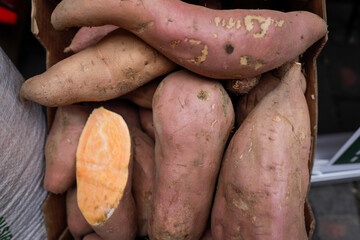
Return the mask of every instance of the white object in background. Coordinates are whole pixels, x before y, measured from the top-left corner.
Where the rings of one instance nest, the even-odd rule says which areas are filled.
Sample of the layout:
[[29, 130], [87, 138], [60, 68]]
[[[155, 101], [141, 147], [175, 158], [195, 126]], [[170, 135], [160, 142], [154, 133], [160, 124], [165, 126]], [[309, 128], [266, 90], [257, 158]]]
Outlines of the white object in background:
[[311, 184], [320, 183], [330, 183], [356, 180], [360, 179], [360, 128], [353, 133], [343, 133], [323, 135], [319, 135], [318, 138], [314, 164], [311, 180]]

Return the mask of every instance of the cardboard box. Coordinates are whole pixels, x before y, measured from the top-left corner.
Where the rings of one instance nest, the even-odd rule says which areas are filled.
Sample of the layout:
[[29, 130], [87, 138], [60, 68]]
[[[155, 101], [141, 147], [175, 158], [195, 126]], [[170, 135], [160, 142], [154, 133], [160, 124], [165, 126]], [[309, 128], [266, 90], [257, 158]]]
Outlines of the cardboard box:
[[[77, 29], [71, 29], [67, 31], [55, 31], [50, 22], [50, 17], [53, 10], [59, 1], [57, 0], [32, 0], [32, 33], [36, 36], [47, 51], [47, 68], [70, 55], [63, 52], [64, 48], [68, 46]], [[312, 170], [316, 144], [318, 115], [317, 67], [316, 62], [317, 57], [325, 44], [327, 40], [327, 35], [309, 48], [301, 57], [300, 62], [303, 63], [307, 81], [306, 99], [309, 107], [311, 122], [312, 147], [310, 156], [309, 167], [310, 174]], [[72, 239], [71, 235], [67, 229], [66, 223], [65, 200], [65, 195], [59, 195], [49, 194], [49, 195], [43, 206], [48, 237], [49, 240], [58, 239]], [[326, 20], [326, 11], [325, 0], [296, 0], [282, 1], [260, 0], [250, 1], [246, 5], [238, 6], [244, 8], [267, 8], [285, 11], [301, 10], [313, 12]], [[304, 214], [305, 216], [306, 226], [309, 238], [310, 240], [315, 227], [315, 220], [310, 205], [306, 201]], [[53, 118], [55, 109], [49, 107], [48, 112], [48, 123], [50, 129]]]

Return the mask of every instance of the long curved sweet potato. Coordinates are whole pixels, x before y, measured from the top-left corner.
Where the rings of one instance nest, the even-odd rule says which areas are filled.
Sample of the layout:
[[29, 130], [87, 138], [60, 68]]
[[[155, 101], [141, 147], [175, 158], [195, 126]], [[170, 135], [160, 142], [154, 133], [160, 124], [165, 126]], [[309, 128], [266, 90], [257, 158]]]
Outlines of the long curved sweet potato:
[[94, 110], [91, 114], [87, 122], [81, 135], [76, 154], [76, 169], [77, 191], [78, 204], [81, 211], [86, 220], [100, 237], [109, 240], [113, 239], [124, 240], [134, 239], [137, 231], [136, 214], [136, 209], [131, 190], [132, 186], [132, 144], [128, 128], [125, 122], [121, 116], [115, 113], [101, 107]]
[[175, 0], [146, 0], [135, 2], [131, 1], [101, 0], [90, 1], [82, 0], [62, 0], [52, 13], [51, 22], [55, 29], [59, 30], [75, 26], [96, 26], [108, 24], [116, 25], [132, 32], [177, 64], [201, 75], [218, 79], [226, 79], [249, 78], [278, 67], [300, 55], [309, 47], [327, 33], [327, 26], [325, 21], [315, 14], [304, 11], [290, 12], [286, 13], [272, 10], [244, 10], [240, 9], [228, 10], [216, 10]]
[[263, 240], [272, 239], [276, 240], [299, 239], [303, 240], [308, 239], [305, 227], [304, 210], [304, 205], [309, 185], [309, 171], [308, 167], [310, 148], [310, 123], [309, 112], [302, 88], [304, 77], [301, 72], [301, 64], [294, 64], [282, 79], [280, 84], [260, 101], [244, 121], [231, 140], [226, 152], [220, 173], [211, 219], [212, 239], [259, 239]]
[[121, 29], [118, 29], [106, 37], [96, 45], [75, 54], [59, 62], [40, 75], [35, 76], [25, 81], [20, 90], [20, 97], [24, 100], [30, 100], [49, 107], [68, 105], [75, 102], [92, 101], [103, 101], [116, 98], [129, 92], [160, 76], [169, 72], [175, 68], [175, 64], [170, 61], [132, 34]]
[[75, 183], [75, 155], [79, 139], [84, 126], [91, 111], [91, 109], [85, 106], [75, 105], [70, 105], [57, 108], [52, 126], [47, 137], [45, 145], [45, 153], [46, 167], [44, 181], [44, 188], [49, 191], [55, 193], [63, 193]]
[[155, 159], [156, 171], [149, 226], [149, 238], [155, 240], [180, 239], [199, 240], [205, 229], [210, 212], [215, 186], [224, 148], [234, 123], [234, 110], [230, 99], [223, 87], [219, 82], [182, 70], [168, 75], [160, 84], [154, 95], [153, 102], [153, 112], [155, 136]]

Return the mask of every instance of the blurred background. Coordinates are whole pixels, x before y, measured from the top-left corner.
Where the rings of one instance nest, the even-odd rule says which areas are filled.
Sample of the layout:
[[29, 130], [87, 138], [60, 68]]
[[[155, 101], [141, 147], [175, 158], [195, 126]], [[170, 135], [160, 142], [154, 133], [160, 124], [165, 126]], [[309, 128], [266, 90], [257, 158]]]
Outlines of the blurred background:
[[[360, 127], [360, 31], [359, 0], [326, 0], [329, 37], [328, 41], [318, 58], [318, 80], [319, 112], [318, 133], [319, 137], [339, 133], [352, 133]], [[347, 239], [360, 239], [360, 226], [359, 222], [360, 210], [360, 182], [355, 179], [345, 181], [311, 186], [309, 197], [315, 216], [317, 224], [313, 239], [318, 240]], [[31, 32], [31, 1], [19, 0], [0, 0], [0, 45], [18, 68], [25, 79], [44, 72], [46, 68], [46, 51]]]

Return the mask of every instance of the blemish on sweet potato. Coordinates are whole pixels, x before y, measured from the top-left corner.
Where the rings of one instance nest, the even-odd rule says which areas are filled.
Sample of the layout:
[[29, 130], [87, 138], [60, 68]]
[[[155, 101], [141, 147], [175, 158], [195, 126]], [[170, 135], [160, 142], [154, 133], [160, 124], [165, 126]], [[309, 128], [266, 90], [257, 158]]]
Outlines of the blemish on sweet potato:
[[180, 40], [174, 40], [170, 42], [171, 47], [174, 48], [180, 44]]
[[197, 98], [201, 100], [205, 100], [204, 101], [208, 100], [210, 96], [209, 92], [206, 91], [201, 89], [197, 94]]
[[205, 61], [207, 57], [208, 53], [208, 46], [206, 45], [204, 45], [204, 47], [201, 52], [201, 55], [193, 59], [188, 60], [188, 62], [195, 63], [195, 64], [199, 64]]
[[154, 25], [154, 21], [149, 21], [151, 22], [140, 24], [135, 30], [136, 32], [140, 34], [140, 33], [144, 32], [147, 28], [152, 26]]
[[226, 43], [224, 48], [225, 48], [226, 53], [229, 54], [233, 53], [234, 49], [233, 45], [230, 43]]

